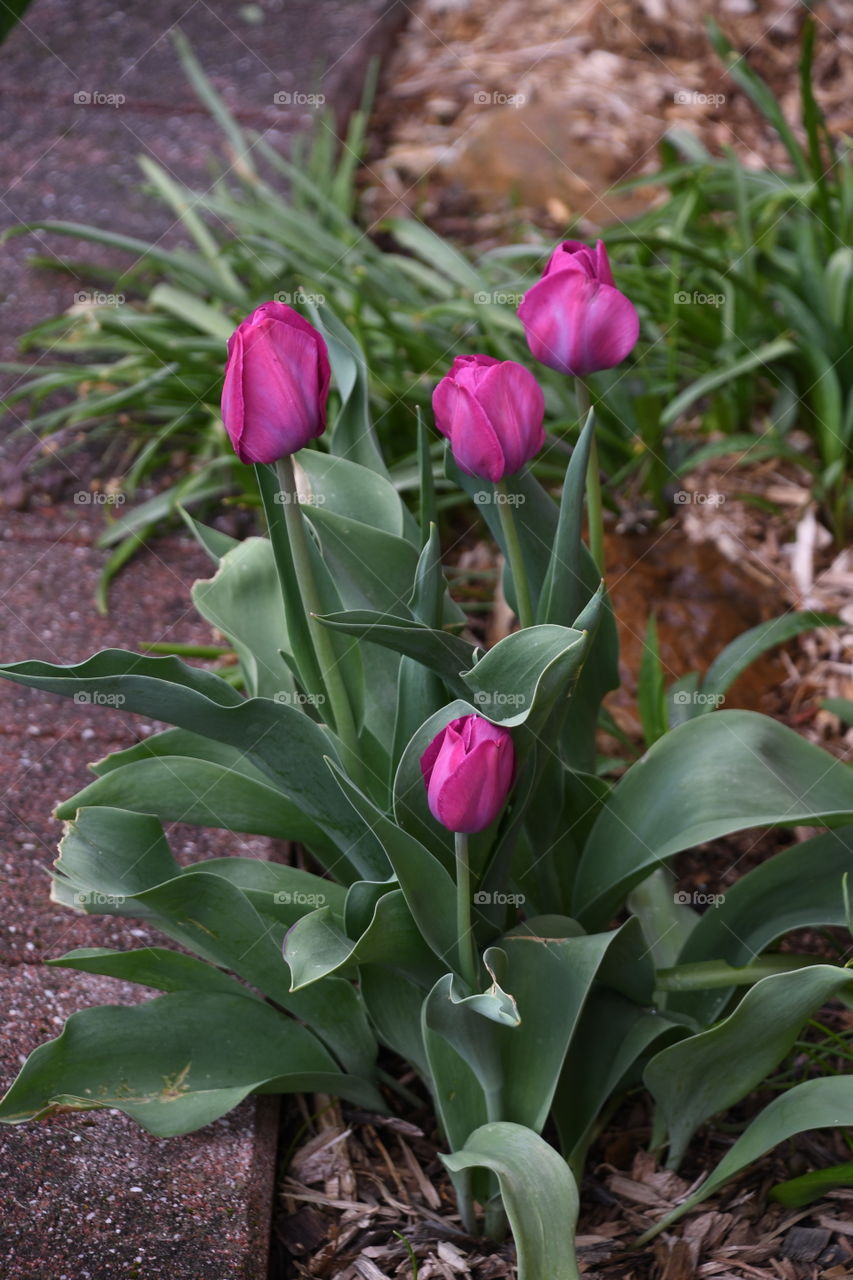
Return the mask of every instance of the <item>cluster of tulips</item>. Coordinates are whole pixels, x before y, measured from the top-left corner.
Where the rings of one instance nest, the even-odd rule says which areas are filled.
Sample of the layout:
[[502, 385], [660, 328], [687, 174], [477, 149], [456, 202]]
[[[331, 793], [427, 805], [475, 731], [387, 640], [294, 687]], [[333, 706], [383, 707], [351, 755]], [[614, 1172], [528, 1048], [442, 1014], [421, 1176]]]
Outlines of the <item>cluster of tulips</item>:
[[[222, 399], [223, 422], [238, 456], [243, 463], [272, 464], [299, 451], [324, 432], [331, 373], [326, 342], [319, 331], [288, 305], [269, 301], [245, 319], [230, 339]], [[518, 312], [532, 356], [544, 365], [579, 379], [619, 364], [633, 350], [639, 335], [639, 317], [631, 301], [616, 288], [605, 245], [599, 240], [594, 248], [577, 241], [564, 241], [553, 251], [541, 278], [525, 295]], [[466, 474], [497, 485], [518, 472], [544, 447], [544, 395], [534, 375], [522, 364], [481, 354], [459, 355], [433, 392], [434, 425], [448, 440], [456, 464]], [[511, 732], [478, 716], [466, 716], [451, 722], [432, 742], [420, 760], [434, 819], [454, 833], [473, 834], [490, 826], [504, 806], [515, 777], [516, 764]], [[511, 535], [508, 541], [517, 588], [521, 624], [531, 623], [523, 565]]]
[[[583, 421], [557, 502], [527, 465], [545, 445], [543, 392], [527, 366], [474, 353], [457, 356], [432, 398], [448, 481], [474, 502], [504, 556], [503, 587], [521, 625], [485, 652], [472, 641], [445, 574], [436, 518], [435, 461], [424, 427], [418, 426], [420, 494], [416, 517], [394, 486], [372, 428], [365, 364], [351, 334], [323, 303], [306, 319], [276, 301], [257, 307], [229, 339], [222, 420], [239, 458], [254, 465], [269, 535], [236, 540], [185, 515], [215, 571], [192, 587], [195, 607], [229, 644], [229, 659], [218, 670], [169, 657], [109, 649], [71, 666], [29, 660], [0, 665], [0, 677], [93, 705], [114, 705], [169, 726], [92, 765], [95, 779], [56, 809], [68, 823], [53, 874], [53, 900], [80, 911], [128, 917], [155, 928], [180, 948], [76, 949], [50, 963], [138, 983], [161, 994], [135, 1005], [83, 1008], [32, 1054], [0, 1104], [0, 1122], [19, 1123], [66, 1111], [117, 1107], [160, 1137], [206, 1126], [253, 1093], [322, 1092], [379, 1114], [414, 1101], [383, 1051], [404, 1061], [433, 1108], [463, 1228], [498, 1238], [512, 1228], [521, 1280], [580, 1280], [573, 1239], [584, 1163], [601, 1125], [624, 1095], [643, 1087], [655, 1109], [651, 1144], [677, 1169], [694, 1132], [755, 1091], [792, 1049], [804, 1023], [830, 998], [853, 999], [850, 970], [775, 945], [793, 931], [852, 926], [847, 885], [853, 865], [853, 776], [843, 763], [772, 718], [717, 705], [748, 659], [755, 636], [740, 637], [701, 675], [692, 672], [667, 691], [660, 671], [659, 732], [641, 758], [602, 770], [596, 747], [604, 696], [618, 685], [618, 633], [602, 578], [601, 503], [589, 374], [614, 367], [632, 351], [640, 326], [633, 304], [615, 287], [605, 249], [567, 241], [556, 249], [518, 311], [532, 357], [571, 377]], [[810, 1078], [772, 1101], [746, 1128], [700, 1188], [655, 1230], [691, 1208], [768, 1149], [803, 1129], [853, 1123], [850, 1078]], [[761, 826], [827, 828], [747, 872], [704, 914], [684, 901], [668, 863], [680, 852], [731, 833]], [[170, 823], [194, 823], [227, 831], [226, 855], [180, 866], [169, 845]], [[240, 832], [299, 842], [312, 869], [240, 856]], [[326, 422], [333, 383], [340, 403]], [[796, 629], [823, 624], [800, 614]]]

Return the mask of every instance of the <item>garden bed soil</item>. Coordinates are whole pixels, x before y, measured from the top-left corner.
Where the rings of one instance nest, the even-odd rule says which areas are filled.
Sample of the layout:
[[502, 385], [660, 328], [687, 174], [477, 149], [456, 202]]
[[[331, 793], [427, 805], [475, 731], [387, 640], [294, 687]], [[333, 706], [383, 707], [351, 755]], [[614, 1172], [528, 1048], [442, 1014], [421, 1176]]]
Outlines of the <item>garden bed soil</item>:
[[[613, 191], [616, 184], [656, 168], [658, 143], [668, 128], [689, 132], [715, 154], [730, 146], [749, 167], [785, 166], [785, 153], [775, 133], [726, 74], [706, 35], [705, 21], [712, 18], [774, 90], [789, 121], [797, 124], [799, 33], [807, 7], [780, 0], [490, 0], [419, 0], [385, 70], [372, 124], [372, 149], [364, 176], [364, 207], [368, 223], [411, 212], [457, 239], [483, 247], [515, 240], [527, 222], [557, 236], [576, 218], [583, 232], [639, 214], [657, 194], [649, 186], [630, 193]], [[820, 0], [811, 7], [817, 26], [814, 80], [817, 97], [838, 137], [850, 131], [853, 82], [848, 5], [842, 0]]]
[[[651, 1122], [645, 1101], [637, 1095], [625, 1102], [592, 1151], [582, 1187], [577, 1243], [582, 1274], [592, 1280], [842, 1280], [853, 1272], [853, 1191], [835, 1190], [809, 1209], [790, 1210], [766, 1200], [771, 1186], [810, 1167], [848, 1160], [850, 1152], [836, 1131], [804, 1135], [755, 1164], [711, 1200], [642, 1249], [633, 1242], [680, 1202], [734, 1140], [707, 1129], [694, 1140], [682, 1174], [666, 1171], [646, 1152]], [[405, 1119], [381, 1119], [317, 1098], [304, 1100], [299, 1119], [311, 1135], [298, 1144], [280, 1188], [274, 1228], [274, 1276], [315, 1280], [430, 1280], [516, 1280], [514, 1253], [510, 1243], [495, 1244], [467, 1236], [455, 1211], [451, 1184], [441, 1163], [428, 1109]], [[741, 1123], [758, 1104], [752, 1100], [738, 1110]]]

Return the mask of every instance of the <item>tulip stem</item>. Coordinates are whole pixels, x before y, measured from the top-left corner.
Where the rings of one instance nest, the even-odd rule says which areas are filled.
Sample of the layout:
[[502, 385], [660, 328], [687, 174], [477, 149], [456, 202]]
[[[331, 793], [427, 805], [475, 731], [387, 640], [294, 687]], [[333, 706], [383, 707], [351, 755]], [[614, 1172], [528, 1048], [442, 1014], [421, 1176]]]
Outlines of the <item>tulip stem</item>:
[[320, 674], [329, 702], [332, 722], [348, 757], [345, 763], [350, 772], [358, 765], [359, 757], [357, 732], [347, 692], [329, 631], [316, 618], [324, 612], [313, 569], [311, 547], [299, 501], [292, 456], [286, 455], [275, 464], [283, 501], [285, 522], [296, 577], [304, 611], [308, 619], [309, 629]]
[[504, 481], [497, 485], [496, 496], [500, 521], [506, 547], [506, 551], [514, 583], [519, 623], [522, 628], [534, 625], [534, 618], [529, 587], [525, 569], [521, 544], [519, 539], [513, 503]]
[[[600, 575], [604, 577], [604, 546], [603, 513], [600, 477], [600, 469], [596, 436], [593, 431], [590, 447], [586, 483], [586, 488], [589, 546], [591, 555]], [[582, 378], [577, 377], [575, 381], [577, 403], [582, 427], [588, 414], [591, 402], [591, 394], [588, 386]]]
[[455, 833], [457, 929], [458, 961], [461, 975], [474, 992], [477, 988], [477, 977], [478, 973], [471, 916], [471, 880], [468, 847], [468, 837], [466, 833]]

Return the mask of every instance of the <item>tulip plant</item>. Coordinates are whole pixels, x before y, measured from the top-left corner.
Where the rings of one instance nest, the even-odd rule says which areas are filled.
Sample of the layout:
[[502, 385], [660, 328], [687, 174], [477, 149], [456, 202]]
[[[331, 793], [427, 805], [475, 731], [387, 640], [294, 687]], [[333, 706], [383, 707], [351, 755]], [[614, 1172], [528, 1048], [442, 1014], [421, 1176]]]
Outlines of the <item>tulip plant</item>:
[[[229, 342], [222, 419], [239, 457], [254, 464], [269, 535], [237, 542], [186, 517], [216, 569], [192, 591], [196, 607], [233, 646], [239, 680], [177, 659], [107, 650], [74, 667], [22, 661], [0, 669], [6, 679], [64, 695], [121, 695], [125, 709], [172, 726], [94, 764], [95, 780], [58, 808], [67, 825], [53, 879], [54, 898], [79, 910], [141, 919], [178, 946], [77, 950], [48, 963], [136, 982], [163, 994], [131, 1007], [85, 1008], [32, 1054], [0, 1106], [0, 1119], [13, 1124], [63, 1111], [117, 1107], [159, 1136], [181, 1134], [213, 1121], [252, 1093], [322, 1090], [379, 1113], [406, 1107], [412, 1096], [396, 1082], [402, 1058], [431, 1099], [464, 1227], [498, 1238], [511, 1228], [523, 1280], [576, 1280], [577, 1184], [597, 1130], [626, 1091], [645, 1086], [655, 1106], [652, 1142], [676, 1168], [694, 1131], [756, 1088], [788, 1053], [802, 1025], [825, 1001], [853, 994], [847, 968], [774, 946], [790, 930], [848, 923], [846, 877], [853, 861], [853, 777], [845, 765], [774, 720], [677, 689], [678, 722], [612, 785], [598, 771], [596, 731], [603, 696], [617, 684], [617, 632], [600, 570], [582, 538], [585, 487], [591, 542], [601, 548], [593, 410], [588, 411], [557, 502], [526, 467], [545, 446], [542, 393], [527, 367], [473, 353], [460, 354], [434, 392], [435, 425], [447, 441], [446, 474], [477, 506], [504, 555], [504, 589], [521, 625], [486, 653], [472, 642], [444, 576], [426, 428], [422, 429], [420, 508], [412, 513], [390, 481], [368, 416], [365, 367], [352, 337], [328, 308], [314, 308], [311, 322], [273, 301], [252, 312]], [[637, 312], [615, 285], [604, 248], [562, 244], [520, 308], [532, 355], [576, 378], [618, 364], [637, 341]], [[668, 866], [678, 852], [744, 828], [801, 825], [827, 828], [750, 871], [711, 909], [698, 913]], [[776, 1099], [750, 1123], [681, 1213], [774, 1144], [805, 1128], [853, 1123], [853, 1083], [837, 1077], [809, 1080]], [[230, 855], [179, 866], [162, 825], [182, 821], [231, 831]], [[298, 867], [240, 856], [240, 832], [282, 838], [303, 848]], [[325, 421], [330, 377], [341, 401], [333, 423]]]

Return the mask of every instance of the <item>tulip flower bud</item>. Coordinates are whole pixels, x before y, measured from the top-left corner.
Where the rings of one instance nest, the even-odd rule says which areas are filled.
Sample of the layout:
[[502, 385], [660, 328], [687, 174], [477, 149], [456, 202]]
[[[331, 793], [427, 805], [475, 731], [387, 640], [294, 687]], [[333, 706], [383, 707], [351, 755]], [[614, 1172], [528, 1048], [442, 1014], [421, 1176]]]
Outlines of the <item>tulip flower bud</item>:
[[639, 320], [633, 303], [616, 288], [603, 241], [598, 241], [594, 249], [578, 241], [565, 241], [554, 250], [542, 278], [526, 292], [518, 311], [532, 355], [542, 363], [561, 372], [581, 377], [619, 364], [635, 346], [639, 335]]
[[325, 410], [331, 376], [326, 343], [317, 329], [290, 307], [274, 301], [261, 305], [243, 321], [229, 340], [222, 399], [222, 419], [237, 455], [243, 463], [271, 463], [299, 450], [325, 430]]
[[450, 831], [469, 834], [483, 830], [493, 822], [503, 807], [514, 780], [516, 765], [515, 749], [510, 732], [473, 713], [451, 721], [433, 740], [421, 757], [420, 764], [427, 790], [428, 804], [433, 817]]
[[544, 445], [544, 396], [535, 378], [524, 366], [512, 361], [501, 361], [485, 355], [456, 356], [449, 374], [440, 381], [433, 394], [432, 403], [438, 430], [449, 439], [454, 458], [464, 473], [496, 483], [519, 470]]

